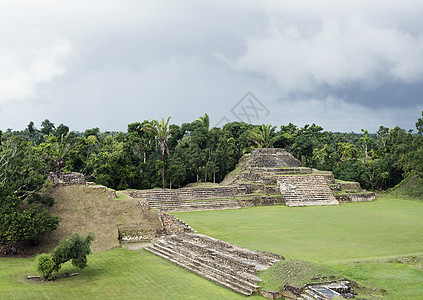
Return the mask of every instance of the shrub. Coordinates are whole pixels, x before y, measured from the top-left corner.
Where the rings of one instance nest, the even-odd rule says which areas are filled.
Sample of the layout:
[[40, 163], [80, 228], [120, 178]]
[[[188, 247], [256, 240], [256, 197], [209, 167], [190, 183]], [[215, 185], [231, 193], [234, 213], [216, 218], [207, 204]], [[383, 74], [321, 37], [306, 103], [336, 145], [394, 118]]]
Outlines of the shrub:
[[89, 232], [85, 238], [76, 233], [67, 238], [63, 238], [57, 247], [53, 250], [52, 254], [47, 254], [45, 253], [38, 255], [36, 260], [38, 272], [43, 275], [45, 280], [52, 280], [53, 278], [52, 273], [58, 271], [64, 263], [71, 260], [72, 264], [76, 267], [82, 269], [87, 266], [87, 255], [91, 253], [90, 245], [94, 239], [94, 234]]
[[52, 272], [54, 271], [55, 265], [53, 258], [51, 254], [42, 253], [36, 257], [37, 269], [38, 272], [43, 276], [45, 280], [52, 280]]

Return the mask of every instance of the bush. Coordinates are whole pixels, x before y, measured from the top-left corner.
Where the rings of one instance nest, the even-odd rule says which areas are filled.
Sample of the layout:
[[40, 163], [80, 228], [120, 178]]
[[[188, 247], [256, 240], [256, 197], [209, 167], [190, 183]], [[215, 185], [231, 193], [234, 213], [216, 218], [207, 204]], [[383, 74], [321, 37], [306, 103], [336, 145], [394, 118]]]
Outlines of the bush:
[[53, 270], [54, 272], [55, 264], [53, 258], [51, 254], [42, 253], [36, 257], [37, 269], [38, 272], [43, 276], [45, 280], [52, 280], [53, 276], [52, 275]]
[[52, 254], [47, 254], [45, 253], [38, 255], [36, 260], [38, 272], [44, 276], [45, 280], [52, 280], [53, 278], [52, 273], [58, 271], [64, 263], [71, 260], [72, 265], [81, 269], [85, 268], [87, 265], [87, 255], [91, 253], [90, 245], [94, 239], [94, 234], [88, 233], [85, 238], [76, 233], [67, 238], [63, 238], [57, 247], [53, 250]]
[[58, 271], [62, 264], [70, 260], [74, 266], [81, 269], [87, 267], [87, 260], [86, 256], [91, 253], [90, 245], [94, 239], [94, 233], [89, 233], [85, 238], [76, 233], [71, 235], [68, 239], [62, 239], [57, 247], [53, 250], [52, 254], [55, 265], [55, 270]]

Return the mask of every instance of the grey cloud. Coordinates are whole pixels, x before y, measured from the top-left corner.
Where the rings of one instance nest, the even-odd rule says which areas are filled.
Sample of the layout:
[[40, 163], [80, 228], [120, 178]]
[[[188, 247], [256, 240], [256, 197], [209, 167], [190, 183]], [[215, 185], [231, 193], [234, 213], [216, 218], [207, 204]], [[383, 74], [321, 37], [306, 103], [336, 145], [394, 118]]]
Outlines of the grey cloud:
[[[49, 37], [48, 43], [35, 40], [28, 53], [24, 52], [29, 61], [24, 71], [37, 61], [35, 57], [28, 55], [46, 47], [54, 48], [54, 41], [68, 41], [71, 49], [68, 56], [53, 60], [55, 68], [42, 68], [45, 80], [35, 82], [32, 75], [32, 87], [15, 80], [21, 94], [19, 102], [0, 102], [0, 128], [23, 128], [31, 119], [37, 123], [47, 118], [55, 122], [62, 122], [77, 130], [98, 126], [103, 130], [125, 130], [127, 123], [170, 115], [175, 123], [188, 122], [207, 112], [215, 122], [229, 114], [233, 105], [248, 91], [252, 91], [272, 111], [268, 119], [259, 120], [277, 124], [294, 123], [317, 123], [331, 130], [359, 130], [357, 123], [362, 122], [364, 127], [372, 128], [389, 118], [390, 124], [411, 124], [419, 115], [423, 60], [423, 32], [422, 5], [418, 0], [390, 1], [363, 0], [349, 1], [324, 0], [320, 1], [253, 1], [247, 0], [219, 1], [146, 1], [124, 0], [120, 1], [78, 0], [66, 3], [50, 0], [5, 0], [0, 6], [0, 38], [5, 42], [0, 50], [0, 60], [7, 60], [5, 53], [12, 53], [15, 49], [6, 37], [14, 36], [18, 41], [23, 32], [39, 32]], [[344, 116], [343, 110], [348, 110], [351, 117]], [[0, 96], [7, 90], [0, 86]], [[372, 113], [375, 118], [366, 118]]]

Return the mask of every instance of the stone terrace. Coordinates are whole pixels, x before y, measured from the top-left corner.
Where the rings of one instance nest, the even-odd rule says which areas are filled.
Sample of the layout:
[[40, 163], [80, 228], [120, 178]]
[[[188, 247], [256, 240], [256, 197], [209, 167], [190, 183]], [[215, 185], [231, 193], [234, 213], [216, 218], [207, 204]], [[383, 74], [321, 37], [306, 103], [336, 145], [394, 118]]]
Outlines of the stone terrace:
[[256, 276], [258, 271], [264, 270], [279, 261], [285, 259], [281, 256], [270, 253], [258, 251], [254, 251], [203, 235], [194, 233], [183, 233], [176, 235], [171, 235], [155, 240], [146, 250], [205, 278], [230, 289], [245, 296], [249, 296], [255, 293], [259, 290], [258, 283], [262, 280]]
[[337, 205], [339, 203], [334, 196], [324, 176], [320, 175], [299, 176], [293, 175], [291, 176], [281, 176], [278, 180], [281, 192], [285, 199], [285, 204], [288, 206], [299, 206], [322, 205]]
[[179, 211], [198, 211], [207, 210], [230, 209], [238, 209], [242, 207], [239, 201], [233, 196], [238, 195], [242, 195], [246, 193], [246, 189], [242, 187], [211, 187], [209, 188], [184, 188], [175, 190], [165, 189], [157, 189], [141, 191], [127, 191], [124, 193], [134, 198], [137, 198], [147, 200], [150, 206], [164, 211], [178, 212]]

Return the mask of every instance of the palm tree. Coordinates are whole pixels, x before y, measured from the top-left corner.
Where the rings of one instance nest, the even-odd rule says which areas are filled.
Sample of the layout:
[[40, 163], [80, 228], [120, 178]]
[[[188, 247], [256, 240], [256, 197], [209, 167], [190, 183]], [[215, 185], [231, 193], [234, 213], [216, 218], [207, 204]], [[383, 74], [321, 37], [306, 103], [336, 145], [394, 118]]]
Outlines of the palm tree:
[[210, 123], [210, 119], [207, 113], [205, 113], [204, 117], [200, 117], [195, 120], [196, 121], [200, 122], [203, 127], [207, 129], [207, 133], [209, 131]]
[[169, 149], [167, 143], [167, 142], [171, 135], [172, 130], [168, 128], [168, 124], [171, 117], [168, 117], [166, 123], [162, 117], [162, 119], [160, 123], [158, 120], [154, 119], [149, 123], [144, 124], [142, 128], [146, 131], [149, 132], [155, 136], [156, 141], [160, 143], [161, 150], [162, 154], [162, 186], [164, 189], [165, 185], [164, 176], [164, 168], [165, 150], [168, 156], [170, 156], [170, 154]]
[[256, 144], [261, 148], [267, 148], [272, 146], [274, 142], [275, 134], [276, 136], [275, 131], [276, 126], [272, 126], [271, 124], [262, 124], [262, 125], [255, 127], [249, 131], [248, 139]]

